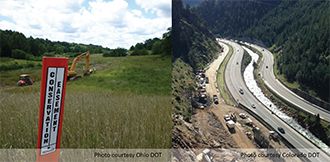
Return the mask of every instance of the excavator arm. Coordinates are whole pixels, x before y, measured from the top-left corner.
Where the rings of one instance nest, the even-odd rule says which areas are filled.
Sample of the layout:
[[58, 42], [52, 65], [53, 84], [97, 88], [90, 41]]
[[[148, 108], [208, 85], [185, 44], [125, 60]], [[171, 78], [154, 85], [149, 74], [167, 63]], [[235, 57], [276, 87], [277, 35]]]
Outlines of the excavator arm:
[[[77, 72], [76, 70], [77, 66], [77, 62], [85, 58], [86, 58], [86, 63], [85, 67], [86, 71], [84, 75], [89, 75], [89, 70], [88, 72], [89, 66], [89, 64], [90, 52], [88, 51], [82, 54], [77, 56], [73, 61], [71, 65], [72, 66], [68, 66], [68, 79], [72, 80], [76, 79], [73, 77], [77, 76]], [[72, 78], [74, 79], [71, 79]]]

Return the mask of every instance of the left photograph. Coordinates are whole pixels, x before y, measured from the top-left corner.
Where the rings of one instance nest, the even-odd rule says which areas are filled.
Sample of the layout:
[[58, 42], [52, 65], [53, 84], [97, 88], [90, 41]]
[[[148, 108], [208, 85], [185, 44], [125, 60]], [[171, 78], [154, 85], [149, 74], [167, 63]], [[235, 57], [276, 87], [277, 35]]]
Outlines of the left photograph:
[[171, 149], [171, 130], [172, 126], [171, 117], [171, 52], [172, 48], [171, 39], [172, 32], [171, 11], [171, 1], [109, 0], [81, 0], [75, 1], [59, 0], [51, 2], [30, 0], [24, 1], [5, 1], [1, 3], [2, 8], [0, 12], [0, 71], [0, 150], [31, 149], [40, 149], [44, 152], [36, 156], [54, 152], [58, 149]]

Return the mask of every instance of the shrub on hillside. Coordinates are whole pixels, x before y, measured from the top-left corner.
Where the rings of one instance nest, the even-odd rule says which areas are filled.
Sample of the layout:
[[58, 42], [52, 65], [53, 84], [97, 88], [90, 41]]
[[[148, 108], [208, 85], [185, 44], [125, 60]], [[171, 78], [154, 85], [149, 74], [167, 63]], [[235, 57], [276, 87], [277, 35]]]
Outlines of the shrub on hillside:
[[42, 56], [39, 56], [37, 57], [30, 54], [26, 54], [26, 58], [24, 59], [28, 60], [37, 61], [42, 61]]
[[111, 52], [104, 52], [103, 55], [103, 57], [111, 57]]
[[32, 62], [28, 62], [25, 64], [23, 64], [23, 67], [26, 68], [35, 67], [35, 64]]
[[131, 56], [147, 55], [149, 54], [147, 49], [143, 48], [144, 49], [139, 49], [135, 48], [133, 52], [132, 51]]
[[0, 57], [0, 62], [4, 63], [5, 62], [9, 62], [15, 60], [13, 58], [7, 57]]
[[16, 50], [12, 50], [12, 55], [11, 53], [12, 58], [19, 59], [25, 59], [26, 58], [26, 54], [23, 50], [15, 49]]
[[46, 57], [55, 57], [57, 56], [53, 53], [45, 53], [41, 56]]
[[0, 71], [6, 71], [19, 69], [23, 68], [24, 63], [22, 66], [22, 64], [18, 64], [16, 61], [15, 63], [9, 64], [4, 64], [0, 65]]
[[123, 48], [116, 48], [118, 49], [114, 49], [113, 51], [103, 53], [103, 57], [123, 57], [127, 56], [127, 50]]

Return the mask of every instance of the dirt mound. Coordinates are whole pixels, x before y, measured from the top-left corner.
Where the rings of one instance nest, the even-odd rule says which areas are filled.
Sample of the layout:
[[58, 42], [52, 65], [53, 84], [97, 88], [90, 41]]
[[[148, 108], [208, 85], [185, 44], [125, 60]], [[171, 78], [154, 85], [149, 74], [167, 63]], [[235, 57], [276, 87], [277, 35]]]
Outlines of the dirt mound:
[[176, 119], [174, 119], [175, 125], [172, 132], [172, 147], [175, 148], [238, 148], [238, 146], [235, 142], [232, 137], [228, 132], [223, 126], [217, 117], [211, 111], [205, 110], [196, 110], [196, 114], [192, 116], [192, 122], [193, 124], [186, 122], [179, 117]]

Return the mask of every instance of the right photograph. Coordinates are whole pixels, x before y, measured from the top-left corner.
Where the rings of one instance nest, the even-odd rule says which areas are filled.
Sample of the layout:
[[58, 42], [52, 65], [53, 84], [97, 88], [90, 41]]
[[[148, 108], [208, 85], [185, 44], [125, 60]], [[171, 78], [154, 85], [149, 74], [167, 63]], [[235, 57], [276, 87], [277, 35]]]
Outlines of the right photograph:
[[172, 0], [172, 141], [172, 161], [197, 161], [201, 162], [220, 161], [263, 161], [330, 161], [330, 38], [330, 2], [325, 0]]

